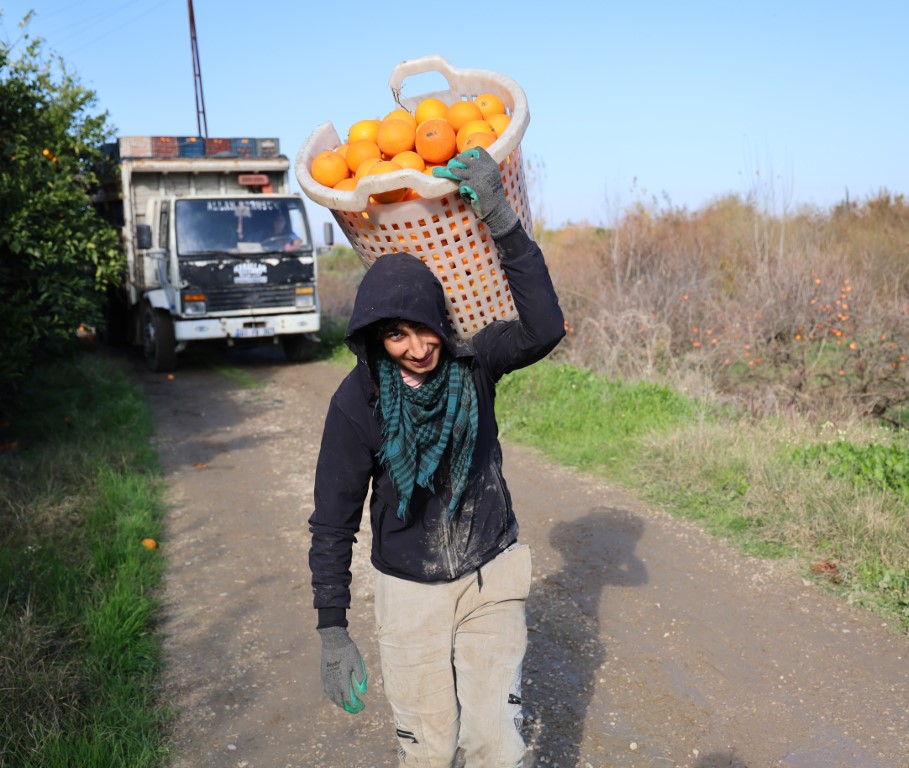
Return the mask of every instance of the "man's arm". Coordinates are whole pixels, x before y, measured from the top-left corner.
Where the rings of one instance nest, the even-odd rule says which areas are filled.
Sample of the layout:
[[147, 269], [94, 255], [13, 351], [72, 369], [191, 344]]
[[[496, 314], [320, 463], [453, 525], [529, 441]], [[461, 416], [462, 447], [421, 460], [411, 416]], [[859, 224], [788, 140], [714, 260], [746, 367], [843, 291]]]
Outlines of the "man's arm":
[[496, 380], [502, 375], [534, 363], [548, 355], [565, 335], [565, 321], [542, 252], [519, 224], [496, 243], [518, 316], [515, 320], [494, 322], [477, 333], [474, 340], [475, 355], [484, 359], [487, 369]]
[[350, 594], [352, 549], [359, 528], [372, 470], [372, 454], [364, 438], [365, 433], [338, 407], [335, 397], [328, 410], [317, 464], [314, 496], [315, 508], [308, 522], [312, 536], [309, 558], [315, 607], [318, 611], [318, 627], [347, 626], [346, 611], [350, 605]]
[[322, 645], [320, 671], [323, 691], [334, 704], [353, 715], [365, 708], [363, 697], [368, 687], [366, 666], [356, 645], [347, 632], [346, 612], [350, 605], [350, 594], [352, 550], [360, 524], [372, 468], [372, 454], [362, 437], [364, 433], [340, 408], [337, 392], [328, 409], [316, 471], [315, 494], [315, 509], [309, 520], [312, 542], [309, 556], [315, 607], [318, 612], [318, 629]]
[[495, 241], [518, 314], [517, 321], [496, 322], [482, 329], [472, 340], [474, 353], [483, 360], [487, 369], [495, 380], [507, 372], [534, 363], [550, 352], [565, 335], [565, 322], [541, 251], [525, 231], [517, 215], [511, 207], [503, 188], [500, 167], [484, 148], [473, 148], [458, 155], [444, 168], [435, 168], [432, 174], [458, 181], [460, 196], [471, 204], [476, 214], [484, 221]]

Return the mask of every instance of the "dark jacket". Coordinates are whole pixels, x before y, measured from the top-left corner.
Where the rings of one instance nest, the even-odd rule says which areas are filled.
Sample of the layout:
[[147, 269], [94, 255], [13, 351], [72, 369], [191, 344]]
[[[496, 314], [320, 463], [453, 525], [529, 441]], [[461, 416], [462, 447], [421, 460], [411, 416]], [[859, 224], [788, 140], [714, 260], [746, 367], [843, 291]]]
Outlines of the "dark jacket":
[[[517, 540], [518, 526], [502, 471], [502, 457], [494, 408], [496, 382], [506, 373], [534, 363], [549, 353], [564, 335], [564, 320], [541, 252], [520, 225], [496, 242], [520, 318], [490, 323], [468, 340], [458, 339], [445, 315], [445, 298], [441, 284], [418, 257], [397, 253], [382, 255], [366, 273], [359, 288], [345, 339], [359, 360], [334, 394], [326, 418], [315, 480], [315, 509], [309, 521], [312, 538], [309, 560], [319, 627], [347, 624], [345, 613], [350, 604], [352, 546], [361, 523], [363, 505], [371, 485], [372, 564], [381, 572], [401, 578], [425, 582], [452, 580], [479, 568]], [[377, 391], [368, 363], [370, 341], [369, 325], [390, 317], [423, 323], [444, 338], [449, 354], [470, 361], [478, 402], [479, 425], [467, 488], [452, 520], [445, 511], [452, 492], [445, 482], [444, 462], [437, 473], [435, 495], [416, 485], [405, 521], [395, 515], [398, 499], [391, 480], [376, 458], [381, 446], [380, 427], [375, 411]]]

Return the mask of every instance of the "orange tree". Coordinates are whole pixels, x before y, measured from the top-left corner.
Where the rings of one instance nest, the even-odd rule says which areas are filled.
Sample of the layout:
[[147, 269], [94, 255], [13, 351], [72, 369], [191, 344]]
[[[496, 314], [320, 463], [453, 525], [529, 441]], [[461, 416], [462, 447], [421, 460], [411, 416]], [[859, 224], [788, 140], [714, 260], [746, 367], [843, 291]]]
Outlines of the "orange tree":
[[1, 402], [10, 402], [9, 394], [22, 382], [39, 356], [64, 354], [73, 348], [79, 324], [100, 325], [106, 288], [123, 266], [116, 232], [95, 212], [90, 195], [102, 157], [102, 145], [111, 136], [106, 114], [94, 114], [95, 94], [81, 86], [59, 57], [45, 54], [42, 41], [24, 35], [22, 50], [15, 55], [10, 45], [0, 41], [0, 259], [0, 381]]

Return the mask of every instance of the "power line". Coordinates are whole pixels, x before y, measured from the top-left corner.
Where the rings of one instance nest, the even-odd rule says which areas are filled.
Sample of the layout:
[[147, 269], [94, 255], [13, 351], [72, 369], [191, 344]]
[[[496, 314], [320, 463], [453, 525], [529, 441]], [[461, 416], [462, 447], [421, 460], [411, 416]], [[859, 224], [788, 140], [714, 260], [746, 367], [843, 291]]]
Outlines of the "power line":
[[[89, 15], [85, 15], [85, 4], [74, 3], [63, 10], [75, 10], [79, 15], [68, 15], [55, 26], [49, 25], [50, 31], [44, 37], [53, 38], [54, 44], [61, 44], [90, 32], [99, 26], [98, 21], [109, 21], [142, 0], [129, 0], [126, 2], [118, 5], [113, 9], [103, 8]], [[41, 22], [59, 15], [60, 8], [57, 12], [51, 13], [46, 17], [40, 13], [36, 15], [36, 20]], [[128, 18], [128, 23], [132, 22], [136, 17]]]
[[132, 24], [139, 19], [151, 13], [164, 5], [168, 4], [171, 0], [162, 0], [160, 2], [148, 9], [113, 28], [69, 51], [69, 53], [75, 53], [107, 37]]

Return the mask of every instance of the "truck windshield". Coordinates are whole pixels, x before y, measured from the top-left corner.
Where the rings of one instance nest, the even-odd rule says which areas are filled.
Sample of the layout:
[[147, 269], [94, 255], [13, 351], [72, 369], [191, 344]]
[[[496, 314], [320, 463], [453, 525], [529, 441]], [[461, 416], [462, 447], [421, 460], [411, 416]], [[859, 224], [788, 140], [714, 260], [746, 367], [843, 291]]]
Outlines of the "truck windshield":
[[285, 253], [296, 254], [310, 246], [301, 201], [292, 199], [221, 199], [177, 200], [175, 213], [177, 252], [180, 257], [189, 258], [220, 253], [240, 255], [248, 253]]

